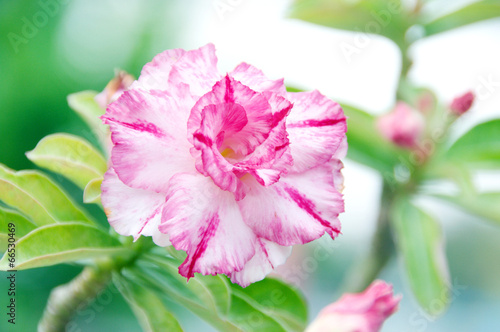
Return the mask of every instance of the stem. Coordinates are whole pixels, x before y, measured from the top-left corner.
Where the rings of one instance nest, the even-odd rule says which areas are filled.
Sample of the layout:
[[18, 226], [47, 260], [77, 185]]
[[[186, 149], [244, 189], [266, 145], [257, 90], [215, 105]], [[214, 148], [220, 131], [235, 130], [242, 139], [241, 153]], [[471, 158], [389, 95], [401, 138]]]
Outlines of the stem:
[[57, 287], [53, 289], [49, 297], [48, 302], [42, 317], [38, 325], [38, 332], [54, 332], [65, 331], [66, 326], [77, 311], [86, 307], [110, 282], [114, 271], [118, 271], [125, 266], [132, 264], [141, 254], [148, 251], [155, 246], [151, 238], [142, 237], [135, 242], [128, 244], [130, 251], [123, 255], [103, 258], [95, 261], [95, 265], [85, 267], [78, 276], [68, 283]]
[[78, 276], [68, 283], [57, 287], [53, 289], [49, 297], [48, 302], [42, 317], [38, 325], [38, 332], [54, 332], [65, 331], [66, 326], [77, 311], [86, 307], [110, 282], [114, 271], [118, 271], [123, 267], [131, 264], [144, 252], [148, 251], [155, 246], [150, 238], [142, 237], [134, 243], [129, 243], [130, 251], [122, 256], [107, 257], [95, 261], [95, 265], [85, 267]]
[[364, 290], [372, 281], [376, 279], [389, 260], [394, 250], [394, 243], [391, 235], [389, 222], [390, 218], [390, 208], [394, 199], [394, 192], [388, 184], [384, 182], [382, 192], [379, 216], [378, 215], [377, 227], [372, 242], [370, 251], [366, 257], [362, 260], [361, 264], [355, 266], [347, 279], [346, 290], [350, 292], [359, 292]]
[[77, 310], [85, 306], [103, 290], [108, 284], [111, 279], [111, 268], [98, 268], [89, 266], [84, 268], [82, 272], [74, 279], [68, 283], [57, 287], [53, 289], [49, 297], [48, 302], [41, 320], [38, 325], [38, 332], [55, 332], [64, 331], [66, 326], [69, 322]]

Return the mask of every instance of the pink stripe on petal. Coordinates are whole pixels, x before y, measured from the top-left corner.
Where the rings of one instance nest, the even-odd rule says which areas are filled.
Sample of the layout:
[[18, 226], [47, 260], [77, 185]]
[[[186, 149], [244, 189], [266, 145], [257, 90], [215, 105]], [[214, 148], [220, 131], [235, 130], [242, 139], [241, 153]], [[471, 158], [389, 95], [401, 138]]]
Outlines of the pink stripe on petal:
[[268, 186], [273, 184], [277, 182], [280, 178], [281, 171], [280, 170], [270, 169], [257, 169], [255, 170], [250, 172], [256, 179], [260, 184], [264, 186]]
[[327, 232], [332, 236], [332, 238], [336, 237], [340, 232], [340, 228], [334, 226], [328, 221], [322, 218], [319, 213], [318, 209], [312, 201], [307, 197], [299, 192], [296, 188], [290, 186], [284, 186], [284, 190], [289, 196], [297, 205], [297, 206], [305, 211], [325, 227]]
[[287, 127], [289, 128], [304, 127], [315, 127], [332, 126], [340, 123], [345, 122], [345, 118], [341, 118], [343, 119], [333, 119], [313, 120], [304, 120], [302, 121], [289, 123]]
[[185, 138], [187, 133], [186, 126], [179, 126], [179, 123], [186, 123], [189, 117], [190, 111], [196, 101], [189, 94], [187, 85], [181, 84], [173, 91], [163, 91], [153, 90], [149, 91], [133, 90], [125, 91], [118, 100], [110, 104], [102, 118], [105, 123], [114, 122], [135, 130], [149, 131], [153, 134], [160, 132], [166, 135]]
[[186, 137], [186, 128], [177, 124], [187, 120], [186, 103], [189, 103], [189, 97], [184, 94], [186, 86], [180, 85], [176, 95], [165, 92], [128, 90], [117, 101], [109, 105], [106, 113], [103, 117], [105, 123], [110, 125], [114, 145], [111, 158], [118, 177], [127, 185], [135, 188], [162, 192], [166, 191], [170, 177], [179, 172], [194, 170], [195, 161], [189, 153], [190, 145]]
[[293, 166], [289, 167], [288, 171], [292, 173], [299, 173], [329, 161], [342, 143], [347, 129], [346, 118], [340, 106], [321, 94], [317, 91], [312, 92], [292, 93], [288, 93], [287, 97], [294, 105], [287, 119], [287, 130], [289, 135], [291, 152], [294, 162]]
[[170, 235], [170, 240], [176, 249], [186, 251], [188, 256], [178, 271], [187, 278], [192, 277], [194, 273], [209, 274], [222, 273], [229, 275], [236, 271], [240, 271], [255, 254], [256, 237], [252, 231], [243, 221], [239, 210], [232, 193], [222, 190], [213, 183], [211, 178], [184, 173], [176, 175], [172, 178], [163, 212], [162, 221], [159, 228], [161, 232]]
[[333, 182], [333, 166], [328, 163], [299, 174], [292, 174], [282, 175], [279, 182], [267, 187], [263, 187], [255, 181], [245, 181], [247, 188], [245, 198], [238, 202], [242, 214], [245, 221], [254, 231], [260, 237], [284, 246], [307, 243], [320, 237], [326, 232], [333, 238], [337, 236], [340, 231], [339, 213], [344, 211], [342, 195], [337, 191]]
[[198, 260], [205, 252], [207, 248], [208, 242], [215, 234], [219, 225], [220, 221], [219, 216], [215, 214], [207, 218], [205, 227], [199, 236], [201, 240], [196, 249], [194, 253], [190, 256], [180, 265], [179, 270], [180, 274], [184, 276], [188, 279], [194, 276], [193, 270]]
[[109, 125], [112, 121], [115, 124], [117, 124], [130, 129], [133, 130], [141, 132], [146, 132], [160, 138], [168, 136], [160, 129], [155, 125], [152, 123], [143, 123], [139, 122], [133, 123], [129, 123], [113, 120], [108, 120], [107, 122]]

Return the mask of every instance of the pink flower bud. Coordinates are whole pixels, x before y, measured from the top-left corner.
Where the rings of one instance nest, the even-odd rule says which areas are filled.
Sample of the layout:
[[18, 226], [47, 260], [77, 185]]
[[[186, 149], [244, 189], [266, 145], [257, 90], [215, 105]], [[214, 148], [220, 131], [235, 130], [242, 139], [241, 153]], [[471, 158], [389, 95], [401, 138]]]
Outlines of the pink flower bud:
[[450, 107], [451, 111], [457, 115], [460, 115], [466, 112], [470, 109], [475, 98], [474, 93], [470, 91], [460, 96], [455, 98], [450, 105]]
[[383, 136], [397, 145], [406, 148], [412, 148], [416, 146], [419, 138], [423, 132], [425, 124], [422, 115], [403, 102], [398, 102], [393, 111], [379, 118], [377, 124], [379, 130]]
[[106, 109], [107, 105], [117, 100], [125, 90], [127, 90], [134, 80], [133, 76], [122, 70], [116, 72], [115, 76], [106, 86], [104, 90], [95, 97], [95, 101], [98, 103], [101, 108]]
[[394, 296], [392, 286], [380, 280], [375, 280], [363, 293], [353, 294], [345, 294], [336, 302], [324, 308], [317, 317], [306, 330], [306, 332], [374, 332], [379, 331], [385, 320], [396, 311], [401, 296]]

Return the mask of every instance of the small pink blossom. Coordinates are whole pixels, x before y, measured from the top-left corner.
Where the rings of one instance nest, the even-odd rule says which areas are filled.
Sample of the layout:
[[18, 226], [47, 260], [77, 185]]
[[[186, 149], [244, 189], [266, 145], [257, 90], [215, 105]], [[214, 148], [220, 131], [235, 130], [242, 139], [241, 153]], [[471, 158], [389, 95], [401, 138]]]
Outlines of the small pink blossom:
[[110, 223], [119, 234], [137, 237], [141, 235], [152, 236], [156, 243], [163, 246], [171, 243], [176, 249], [186, 251], [187, 257], [178, 271], [188, 279], [196, 274], [227, 274], [232, 281], [244, 286], [261, 279], [288, 258], [292, 245], [307, 243], [327, 233], [334, 239], [340, 232], [339, 213], [343, 212], [341, 161], [346, 152], [346, 118], [340, 106], [318, 92], [288, 93], [282, 80], [269, 80], [261, 71], [243, 62], [229, 73], [222, 75], [218, 72], [214, 46], [209, 44], [191, 52], [178, 49], [165, 51], [145, 65], [140, 76], [118, 100], [109, 105], [103, 119], [110, 127], [114, 145], [111, 155], [111, 167], [105, 175], [102, 187], [102, 201]]
[[392, 112], [382, 116], [378, 120], [377, 125], [379, 130], [384, 137], [399, 146], [406, 148], [412, 148], [416, 146], [425, 126], [424, 120], [421, 114], [411, 108], [410, 106], [403, 102], [398, 102]]
[[336, 302], [324, 308], [317, 317], [306, 330], [306, 332], [374, 332], [379, 331], [386, 319], [394, 313], [397, 309], [401, 296], [394, 296], [392, 286], [380, 280], [375, 280], [363, 293], [353, 294], [345, 294]]
[[450, 107], [451, 111], [457, 115], [461, 115], [469, 110], [474, 102], [475, 97], [474, 93], [470, 91], [460, 96], [455, 98], [450, 105]]
[[106, 109], [107, 105], [117, 100], [125, 90], [127, 90], [134, 80], [133, 76], [122, 70], [120, 70], [115, 73], [115, 77], [107, 84], [104, 90], [95, 96], [95, 100], [101, 108]]

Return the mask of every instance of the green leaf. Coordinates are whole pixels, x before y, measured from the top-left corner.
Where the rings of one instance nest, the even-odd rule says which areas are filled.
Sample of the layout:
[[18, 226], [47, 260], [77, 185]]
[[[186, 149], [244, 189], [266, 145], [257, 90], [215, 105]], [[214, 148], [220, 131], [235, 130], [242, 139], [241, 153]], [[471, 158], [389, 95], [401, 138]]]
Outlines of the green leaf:
[[[7, 249], [7, 246], [9, 237], [8, 233], [13, 233], [14, 240], [16, 240], [22, 237], [37, 227], [32, 223], [25, 217], [19, 213], [13, 210], [7, 209], [0, 206], [0, 251], [3, 252]], [[9, 232], [10, 227], [9, 224], [13, 224], [15, 231], [13, 232]]]
[[[175, 301], [212, 325], [221, 331], [241, 331], [235, 325], [223, 318], [224, 306], [218, 308], [217, 303], [226, 303], [228, 307], [230, 302], [229, 287], [225, 279], [220, 276], [206, 276], [199, 278], [193, 278], [187, 283], [185, 278], [178, 273], [179, 262], [172, 258], [166, 257], [153, 257], [150, 255], [144, 255], [142, 259], [136, 261], [135, 266], [123, 269], [122, 272], [128, 278], [140, 284], [147, 285], [158, 294], [161, 294], [171, 301]], [[194, 283], [191, 282], [197, 279]]]
[[347, 157], [353, 160], [373, 168], [380, 172], [385, 177], [389, 177], [393, 178], [394, 168], [397, 164], [401, 162], [401, 158], [407, 160], [408, 152], [395, 146], [380, 135], [376, 126], [376, 118], [372, 115], [351, 106], [342, 104], [342, 108], [348, 118], [347, 122], [348, 126], [347, 136], [349, 148]]
[[46, 176], [39, 172], [35, 171], [21, 171], [15, 172], [0, 164], [0, 200], [4, 201], [7, 205], [14, 207], [30, 218], [33, 223], [39, 226], [60, 222], [73, 221], [78, 221], [92, 223], [91, 219], [86, 213], [79, 209], [70, 197], [58, 186]]
[[228, 318], [243, 331], [258, 331], [281, 332], [287, 332], [286, 328], [277, 321], [277, 320], [263, 312], [258, 306], [252, 306], [251, 301], [240, 294], [234, 293], [232, 297], [231, 310], [230, 314]]
[[430, 216], [416, 207], [404, 198], [400, 198], [395, 204], [392, 211], [392, 219], [393, 233], [400, 254], [403, 260], [410, 286], [420, 306], [431, 315], [437, 315], [443, 312], [449, 304], [450, 300], [449, 287], [450, 283], [441, 230], [436, 221]]
[[29, 159], [38, 166], [48, 169], [56, 173], [61, 174], [71, 180], [82, 189], [93, 179], [102, 177], [107, 169], [107, 163], [103, 156], [89, 143], [82, 138], [77, 136], [66, 134], [55, 134], [44, 137], [34, 149], [26, 154]]
[[138, 320], [143, 330], [148, 332], [177, 331], [182, 331], [182, 328], [176, 318], [170, 313], [156, 294], [149, 290], [136, 284], [117, 274], [113, 274], [113, 281], [130, 306]]
[[461, 137], [453, 144], [445, 155], [452, 163], [461, 163], [471, 167], [486, 169], [496, 169], [500, 168], [500, 141], [499, 137], [500, 129], [500, 119], [496, 119], [477, 125]]
[[[48, 225], [37, 228], [18, 240], [15, 247], [15, 268], [19, 270], [53, 265], [61, 263], [100, 257], [122, 253], [126, 250], [117, 239], [112, 237], [105, 232], [93, 226], [76, 222], [65, 223]], [[0, 270], [10, 270], [8, 253], [5, 254], [0, 261]]]
[[101, 178], [97, 178], [90, 181], [87, 185], [84, 190], [83, 199], [84, 203], [94, 203], [101, 204], [101, 185], [103, 180], [102, 176]]
[[[248, 316], [252, 316], [256, 317], [262, 313], [268, 317], [272, 317], [273, 321], [269, 320], [261, 320], [267, 324], [274, 325], [274, 321], [279, 323], [281, 330], [283, 327], [285, 331], [304, 331], [307, 324], [307, 306], [303, 297], [299, 292], [282, 281], [277, 279], [267, 278], [244, 288], [234, 284], [231, 285], [233, 296], [237, 297], [239, 301], [243, 301], [247, 303], [244, 307], [251, 310], [242, 316], [248, 319], [244, 323], [240, 314], [242, 309], [236, 305], [231, 305], [232, 311], [231, 313], [235, 320], [246, 326], [255, 324], [259, 321]], [[255, 326], [254, 330], [260, 330], [264, 327], [259, 327]]]
[[425, 30], [425, 35], [428, 36], [443, 32], [469, 24], [492, 18], [499, 17], [500, 15], [500, 1], [496, 0], [484, 0], [480, 1], [476, 1], [451, 13], [445, 15], [431, 20], [427, 19], [424, 15], [422, 19], [424, 23], [422, 25]]
[[94, 91], [83, 91], [68, 95], [67, 99], [70, 107], [72, 109], [84, 120], [93, 132], [96, 137], [98, 137], [105, 152], [108, 144], [109, 136], [109, 130], [108, 126], [104, 125], [99, 117], [105, 113], [105, 110], [100, 107], [94, 99], [98, 93]]
[[407, 30], [413, 23], [413, 18], [406, 13], [402, 5], [400, 0], [390, 0], [392, 1], [376, 0], [340, 1], [322, 0], [295, 0], [291, 8], [291, 17], [337, 29], [342, 29], [364, 33], [373, 33], [385, 36], [393, 40], [399, 44], [404, 43], [404, 37]]
[[464, 194], [459, 196], [433, 195], [436, 197], [450, 202], [454, 204], [458, 207], [464, 210], [472, 213], [476, 215], [493, 221], [500, 226], [500, 192], [487, 192], [475, 194], [477, 193]]
[[148, 285], [153, 290], [182, 305], [221, 331], [303, 331], [307, 321], [307, 312], [303, 298], [293, 289], [281, 281], [273, 279], [267, 279], [244, 289], [236, 285], [229, 286], [226, 277], [220, 275], [216, 276], [205, 276], [197, 275], [186, 283], [186, 279], [178, 274], [178, 266], [183, 262], [171, 257], [148, 254], [136, 262], [136, 267], [125, 269], [124, 273], [129, 277], [131, 276], [143, 284]]
[[[146, 258], [154, 264], [161, 267], [163, 271], [168, 271], [170, 275], [183, 285], [184, 290], [184, 294], [190, 294], [185, 298], [188, 298], [195, 302], [202, 303], [205, 307], [210, 309], [212, 312], [216, 312], [224, 315], [228, 312], [230, 304], [230, 290], [225, 278], [219, 275], [215, 276], [209, 276], [202, 278], [191, 278], [187, 284], [185, 278], [180, 275], [178, 271], [179, 261], [155, 255], [151, 255]], [[190, 296], [194, 294], [196, 296]]]

